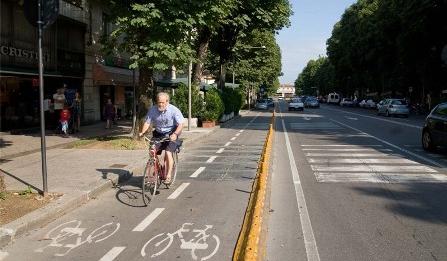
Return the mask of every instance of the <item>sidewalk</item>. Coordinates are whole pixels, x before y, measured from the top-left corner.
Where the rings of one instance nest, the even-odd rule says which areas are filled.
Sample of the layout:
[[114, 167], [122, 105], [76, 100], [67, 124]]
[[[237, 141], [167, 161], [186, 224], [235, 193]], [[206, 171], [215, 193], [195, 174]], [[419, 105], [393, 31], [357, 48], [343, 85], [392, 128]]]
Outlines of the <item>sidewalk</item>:
[[[130, 122], [122, 122], [110, 130], [106, 130], [103, 123], [83, 127], [79, 135], [64, 138], [59, 136], [47, 136], [47, 147], [52, 148], [47, 150], [48, 186], [50, 193], [59, 193], [64, 194], [59, 198], [51, 202], [47, 205], [1, 227], [0, 228], [0, 248], [12, 242], [16, 238], [31, 230], [36, 229], [78, 207], [103, 191], [112, 187], [120, 181], [130, 178], [135, 170], [135, 175], [139, 175], [138, 170], [141, 169], [146, 159], [146, 152], [142, 150], [109, 150], [87, 149], [63, 149], [65, 144], [84, 138], [98, 136], [121, 136], [129, 135], [130, 129]], [[10, 146], [1, 147], [2, 152], [1, 156], [0, 169], [5, 175], [5, 182], [8, 190], [22, 190], [31, 187], [37, 190], [42, 188], [41, 160], [40, 147], [40, 135], [2, 135], [3, 142]], [[189, 131], [185, 128], [181, 137], [184, 141], [185, 147], [210, 134], [221, 126], [207, 129], [194, 128]]]

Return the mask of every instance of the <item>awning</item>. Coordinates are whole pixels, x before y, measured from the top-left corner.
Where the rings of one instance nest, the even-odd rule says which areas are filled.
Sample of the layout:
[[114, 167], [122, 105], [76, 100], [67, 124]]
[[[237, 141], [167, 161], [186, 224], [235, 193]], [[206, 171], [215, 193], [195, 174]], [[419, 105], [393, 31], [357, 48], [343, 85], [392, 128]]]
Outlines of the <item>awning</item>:
[[[128, 69], [114, 67], [98, 64], [94, 64], [92, 74], [93, 81], [95, 85], [110, 85], [133, 86], [133, 80], [132, 78], [133, 74], [132, 70]], [[139, 74], [137, 69], [135, 72], [135, 84], [138, 85], [138, 76]]]
[[177, 88], [180, 83], [182, 83], [186, 85], [188, 85], [188, 79], [186, 78], [177, 78], [175, 79], [166, 79], [156, 80], [155, 82], [155, 86], [165, 88]]

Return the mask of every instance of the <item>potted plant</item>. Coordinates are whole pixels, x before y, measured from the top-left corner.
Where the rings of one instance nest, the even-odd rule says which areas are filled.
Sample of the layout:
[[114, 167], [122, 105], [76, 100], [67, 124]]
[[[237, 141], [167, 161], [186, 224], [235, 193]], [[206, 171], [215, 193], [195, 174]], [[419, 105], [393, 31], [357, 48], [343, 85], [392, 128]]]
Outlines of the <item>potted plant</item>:
[[202, 121], [202, 127], [206, 128], [213, 127], [215, 126], [215, 122], [217, 121], [224, 111], [224, 105], [220, 96], [217, 90], [215, 89], [211, 89], [211, 90], [207, 92], [204, 100], [205, 102], [203, 110], [201, 115]]

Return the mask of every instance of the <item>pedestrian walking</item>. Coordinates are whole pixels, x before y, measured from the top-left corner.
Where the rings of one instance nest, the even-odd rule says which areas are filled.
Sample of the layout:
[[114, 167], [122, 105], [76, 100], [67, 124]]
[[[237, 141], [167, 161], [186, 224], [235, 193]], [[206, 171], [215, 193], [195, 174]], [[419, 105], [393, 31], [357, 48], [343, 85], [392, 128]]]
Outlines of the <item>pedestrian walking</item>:
[[80, 128], [81, 109], [81, 97], [79, 91], [76, 91], [75, 95], [75, 99], [74, 99], [72, 104], [73, 128], [73, 132], [79, 132]]
[[110, 98], [107, 101], [106, 105], [104, 107], [103, 113], [106, 120], [106, 129], [111, 128], [113, 122], [116, 114], [115, 107]]

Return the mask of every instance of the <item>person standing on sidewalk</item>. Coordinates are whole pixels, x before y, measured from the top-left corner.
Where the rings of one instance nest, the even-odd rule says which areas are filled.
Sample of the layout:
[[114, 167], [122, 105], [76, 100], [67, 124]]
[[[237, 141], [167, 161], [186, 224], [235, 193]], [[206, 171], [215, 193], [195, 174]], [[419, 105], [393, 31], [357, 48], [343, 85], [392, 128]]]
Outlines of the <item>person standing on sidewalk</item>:
[[81, 103], [81, 97], [79, 91], [76, 91], [75, 95], [75, 99], [74, 99], [72, 104], [73, 128], [73, 132], [79, 132], [80, 127]]
[[153, 136], [155, 138], [160, 138], [169, 137], [170, 140], [160, 145], [159, 150], [165, 150], [167, 159], [167, 168], [168, 170], [165, 182], [167, 184], [171, 184], [171, 175], [173, 164], [173, 158], [172, 153], [177, 149], [178, 145], [177, 141], [183, 128], [183, 122], [184, 118], [180, 110], [173, 105], [169, 104], [169, 95], [164, 92], [157, 93], [157, 105], [150, 108], [147, 114], [146, 119], [141, 132], [139, 134], [140, 137], [144, 135], [151, 125], [154, 127]]
[[111, 128], [113, 122], [116, 114], [115, 113], [115, 107], [110, 98], [107, 100], [107, 104], [104, 107], [104, 116], [106, 120], [106, 129]]
[[64, 93], [64, 88], [59, 88], [55, 94], [53, 94], [54, 106], [54, 112], [56, 124], [56, 130], [58, 130], [60, 126], [59, 117], [61, 112], [64, 108], [64, 107], [66, 100]]

